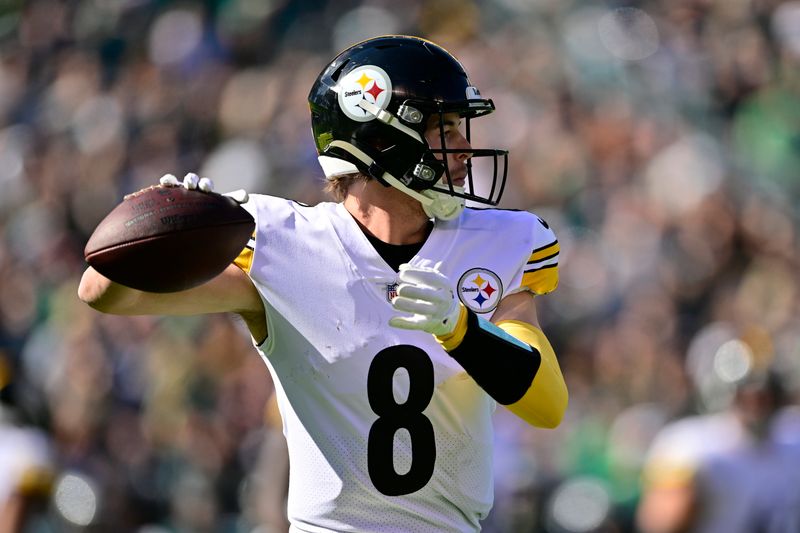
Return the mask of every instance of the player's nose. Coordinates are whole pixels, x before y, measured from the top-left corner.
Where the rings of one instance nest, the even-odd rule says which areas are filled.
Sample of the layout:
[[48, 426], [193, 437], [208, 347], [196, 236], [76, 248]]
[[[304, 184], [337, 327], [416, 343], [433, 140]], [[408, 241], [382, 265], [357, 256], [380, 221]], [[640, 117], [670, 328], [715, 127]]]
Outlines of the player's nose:
[[460, 161], [464, 162], [469, 159], [472, 155], [472, 147], [470, 143], [463, 134], [459, 132], [455, 140], [454, 144], [451, 148], [461, 151], [456, 152], [456, 159]]

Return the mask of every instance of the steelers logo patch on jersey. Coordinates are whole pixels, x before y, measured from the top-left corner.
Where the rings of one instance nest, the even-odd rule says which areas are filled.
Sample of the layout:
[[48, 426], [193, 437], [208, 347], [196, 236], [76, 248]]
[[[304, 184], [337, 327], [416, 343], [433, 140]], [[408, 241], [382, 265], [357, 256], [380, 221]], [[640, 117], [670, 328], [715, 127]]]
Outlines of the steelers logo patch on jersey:
[[359, 105], [361, 101], [365, 100], [381, 109], [385, 109], [388, 105], [392, 94], [391, 80], [386, 72], [377, 66], [365, 65], [355, 69], [342, 78], [337, 87], [339, 105], [346, 116], [353, 120], [360, 122], [366, 122], [374, 119], [375, 115], [369, 113]]
[[503, 289], [501, 280], [495, 273], [487, 269], [481, 268], [473, 268], [464, 273], [459, 280], [458, 285], [458, 295], [462, 303], [469, 309], [477, 313], [486, 313], [495, 309], [502, 297]]

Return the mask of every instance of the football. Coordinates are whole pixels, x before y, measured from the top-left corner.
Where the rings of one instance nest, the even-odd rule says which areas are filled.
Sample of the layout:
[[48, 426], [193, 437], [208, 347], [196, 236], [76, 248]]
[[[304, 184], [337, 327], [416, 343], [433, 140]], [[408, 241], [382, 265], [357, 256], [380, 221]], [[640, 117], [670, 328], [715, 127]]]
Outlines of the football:
[[220, 194], [189, 190], [183, 187], [168, 187], [154, 186], [128, 196], [109, 213], [98, 225], [85, 246], [84, 255], [87, 262], [97, 271], [115, 282], [138, 290], [161, 293], [181, 291], [200, 285], [222, 272], [244, 249], [254, 230], [255, 224], [253, 217], [234, 200]]

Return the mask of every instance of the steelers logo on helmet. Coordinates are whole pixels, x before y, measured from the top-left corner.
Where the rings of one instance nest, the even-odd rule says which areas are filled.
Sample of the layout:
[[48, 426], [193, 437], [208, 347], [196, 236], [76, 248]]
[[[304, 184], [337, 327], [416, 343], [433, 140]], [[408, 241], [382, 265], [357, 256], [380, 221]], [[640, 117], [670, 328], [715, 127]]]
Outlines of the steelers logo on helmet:
[[458, 295], [461, 302], [469, 309], [477, 313], [486, 313], [495, 309], [502, 297], [503, 291], [502, 283], [499, 277], [493, 272], [487, 269], [481, 268], [474, 268], [465, 272], [460, 278], [458, 284]]
[[373, 114], [368, 112], [359, 105], [363, 99], [384, 110], [388, 106], [392, 93], [391, 81], [387, 73], [379, 67], [370, 65], [365, 65], [352, 70], [338, 82], [338, 103], [345, 115], [351, 119], [360, 122], [366, 122], [376, 118]]

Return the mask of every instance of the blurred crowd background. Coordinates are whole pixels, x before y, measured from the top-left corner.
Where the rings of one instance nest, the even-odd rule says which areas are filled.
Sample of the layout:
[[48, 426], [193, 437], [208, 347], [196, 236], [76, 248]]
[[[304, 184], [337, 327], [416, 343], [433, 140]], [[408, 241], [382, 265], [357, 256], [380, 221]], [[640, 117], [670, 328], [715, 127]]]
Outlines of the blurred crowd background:
[[[313, 203], [324, 200], [305, 98], [316, 75], [337, 52], [365, 37], [406, 32], [438, 41], [462, 60], [482, 94], [495, 100], [498, 112], [473, 124], [474, 146], [510, 148], [510, 179], [502, 207], [533, 210], [551, 224], [562, 243], [560, 288], [538, 302], [543, 326], [557, 350], [570, 391], [570, 410], [556, 431], [529, 429], [501, 409], [496, 416], [496, 507], [485, 522], [485, 532], [585, 532], [800, 531], [800, 246], [800, 1], [756, 0], [583, 1], [575, 0], [206, 0], [3, 0], [0, 4], [0, 525], [0, 531], [285, 532], [282, 513], [287, 468], [275, 413], [270, 406], [272, 381], [239, 322], [227, 316], [181, 318], [117, 317], [98, 314], [76, 299], [84, 245], [94, 227], [125, 194], [155, 183], [162, 174], [195, 171], [214, 180], [218, 190], [246, 189]], [[739, 529], [718, 525], [733, 516]]]

